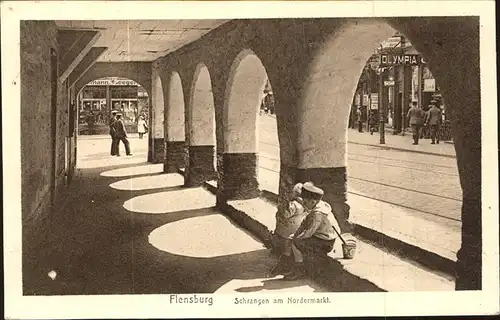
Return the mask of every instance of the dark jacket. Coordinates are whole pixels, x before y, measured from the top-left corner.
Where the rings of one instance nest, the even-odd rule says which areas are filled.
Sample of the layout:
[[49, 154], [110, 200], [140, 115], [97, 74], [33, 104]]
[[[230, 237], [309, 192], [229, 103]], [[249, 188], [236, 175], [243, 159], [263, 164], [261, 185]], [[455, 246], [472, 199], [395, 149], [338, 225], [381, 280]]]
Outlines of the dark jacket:
[[424, 119], [425, 115], [424, 111], [420, 108], [415, 107], [411, 107], [408, 112], [407, 117], [408, 119], [409, 117], [409, 124], [412, 125], [423, 125], [424, 123]]
[[113, 126], [115, 130], [115, 136], [116, 138], [120, 138], [127, 137], [127, 135], [125, 127], [123, 121], [120, 119], [119, 119], [114, 122]]
[[112, 137], [115, 135], [115, 131], [114, 124], [116, 120], [113, 116], [112, 119], [111, 117], [108, 123], [110, 131], [109, 132]]

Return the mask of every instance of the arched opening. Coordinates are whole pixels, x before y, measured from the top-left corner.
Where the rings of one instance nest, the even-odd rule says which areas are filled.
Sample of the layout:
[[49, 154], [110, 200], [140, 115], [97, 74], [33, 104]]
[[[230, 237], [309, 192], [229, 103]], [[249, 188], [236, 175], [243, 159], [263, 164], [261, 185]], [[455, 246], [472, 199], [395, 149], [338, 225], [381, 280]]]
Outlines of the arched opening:
[[[112, 140], [110, 134], [110, 122], [113, 118], [112, 111], [118, 112], [125, 129], [131, 152], [134, 156], [121, 161], [144, 161], [147, 156], [148, 145], [147, 140], [139, 138], [142, 125], [148, 121], [149, 115], [149, 97], [145, 88], [135, 81], [127, 78], [113, 77], [107, 77], [91, 81], [81, 88], [76, 97], [77, 111], [78, 153], [78, 167], [99, 167], [113, 164], [110, 151]], [[118, 142], [119, 153], [125, 155], [124, 143]], [[99, 155], [109, 154], [111, 158], [96, 159], [96, 150]]]
[[170, 173], [175, 172], [180, 168], [185, 167], [185, 112], [183, 88], [180, 76], [177, 72], [172, 72], [169, 79], [168, 96], [168, 101], [166, 107], [164, 121], [165, 142], [165, 155], [164, 172]]
[[196, 186], [208, 180], [212, 180], [215, 176], [216, 160], [216, 147], [215, 116], [214, 101], [210, 76], [208, 68], [204, 64], [200, 63], [196, 68], [194, 75], [190, 92], [189, 105], [186, 110], [187, 118], [186, 134], [188, 151], [188, 158], [186, 162], [185, 183], [186, 186]]
[[[377, 58], [386, 51], [382, 49], [401, 34], [382, 19], [348, 21], [328, 39], [315, 47], [316, 53], [310, 67], [299, 114], [299, 168], [306, 172], [306, 176], [325, 190], [325, 200], [331, 204], [343, 232], [352, 232], [352, 226], [349, 222], [375, 230], [454, 261], [460, 246], [462, 195], [453, 145], [441, 144], [431, 145], [430, 139], [414, 146], [411, 134], [398, 135], [398, 131], [384, 131], [389, 127], [408, 120], [405, 97], [419, 99], [418, 105], [423, 106], [434, 98], [438, 100], [437, 95], [423, 94], [426, 79], [433, 78], [428, 67], [410, 57], [405, 60], [404, 54], [421, 54], [394, 48], [389, 51], [392, 60], [401, 63], [402, 67], [382, 65], [373, 67], [374, 53]], [[375, 135], [355, 129], [348, 130], [352, 105], [365, 124], [371, 108], [375, 118], [374, 125], [382, 130]], [[401, 99], [397, 100], [398, 84], [411, 86], [415, 68], [409, 65], [416, 61], [418, 76], [415, 82], [416, 88], [404, 88]], [[379, 135], [382, 131], [385, 135], [384, 148], [380, 148]], [[436, 230], [436, 236], [430, 236], [428, 232], [416, 230]], [[387, 115], [398, 120], [389, 122]], [[444, 92], [442, 101], [447, 101]], [[430, 88], [433, 81], [427, 81]], [[426, 117], [422, 111], [422, 121]], [[399, 118], [395, 112], [398, 108]]]
[[[224, 152], [223, 156], [224, 168], [223, 181], [219, 181], [219, 189], [223, 189], [224, 197], [229, 199], [242, 198], [253, 198], [259, 194], [259, 185], [266, 182], [267, 176], [259, 172], [258, 164], [264, 159], [259, 152], [259, 122], [260, 118], [259, 113], [268, 79], [267, 73], [260, 59], [250, 50], [242, 50], [233, 62], [225, 93], [224, 118], [223, 124], [224, 128]], [[270, 123], [275, 126], [275, 118]]]
[[152, 111], [151, 126], [151, 141], [152, 163], [158, 163], [163, 162], [164, 152], [164, 113], [165, 107], [163, 86], [161, 78], [157, 75], [154, 80], [153, 85], [152, 91], [154, 98], [154, 102]]

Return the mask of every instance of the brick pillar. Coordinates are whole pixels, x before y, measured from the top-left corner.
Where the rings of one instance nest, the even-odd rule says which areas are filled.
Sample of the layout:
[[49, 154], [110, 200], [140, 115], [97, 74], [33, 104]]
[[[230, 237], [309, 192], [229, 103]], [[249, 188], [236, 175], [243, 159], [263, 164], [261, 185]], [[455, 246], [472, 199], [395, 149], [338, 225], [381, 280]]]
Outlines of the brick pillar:
[[164, 162], [163, 157], [164, 159], [164, 139], [162, 138], [153, 138], [153, 147], [152, 162], [155, 163], [160, 163]]
[[323, 200], [331, 205], [334, 214], [339, 223], [342, 232], [347, 233], [352, 232], [352, 226], [348, 221], [350, 213], [350, 207], [347, 203], [347, 174], [346, 167], [334, 167], [330, 168], [317, 168], [297, 169], [296, 174], [297, 181], [304, 182], [311, 181], [317, 186], [324, 190]]
[[185, 186], [189, 187], [201, 185], [206, 181], [216, 179], [216, 174], [214, 168], [214, 146], [210, 145], [203, 146], [202, 144], [197, 146], [188, 146], [188, 158], [186, 170], [185, 175]]
[[226, 153], [222, 154], [218, 154], [218, 186], [217, 203], [222, 203], [228, 200], [239, 200], [255, 198], [259, 196], [260, 192], [258, 188], [257, 172], [256, 170], [258, 166], [258, 158], [256, 153]]
[[164, 173], [175, 173], [180, 168], [185, 168], [185, 141], [168, 141], [165, 145], [165, 149], [164, 154], [165, 154], [164, 161]]

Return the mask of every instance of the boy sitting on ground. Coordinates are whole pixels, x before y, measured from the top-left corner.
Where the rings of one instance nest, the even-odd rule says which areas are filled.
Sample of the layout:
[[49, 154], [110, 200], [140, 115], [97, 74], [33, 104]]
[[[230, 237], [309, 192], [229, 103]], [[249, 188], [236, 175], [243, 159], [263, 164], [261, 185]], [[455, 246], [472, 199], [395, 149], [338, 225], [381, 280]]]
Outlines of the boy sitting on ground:
[[294, 246], [294, 260], [293, 271], [284, 277], [288, 280], [295, 280], [301, 278], [307, 274], [304, 266], [304, 259], [303, 255], [327, 255], [333, 248], [336, 235], [333, 228], [332, 223], [338, 225], [332, 213], [331, 206], [322, 200], [323, 190], [315, 186], [311, 182], [303, 185], [301, 196], [303, 200], [304, 209], [309, 213], [307, 215], [292, 238], [292, 242]]
[[294, 187], [287, 207], [282, 212], [278, 212], [276, 217], [277, 221], [275, 233], [279, 238], [284, 239], [285, 244], [283, 252], [276, 266], [271, 269], [269, 276], [272, 277], [282, 274], [286, 274], [291, 272], [292, 260], [292, 252], [298, 251], [292, 243], [292, 237], [302, 222], [306, 214], [306, 213], [302, 204], [301, 191], [304, 185], [298, 182]]

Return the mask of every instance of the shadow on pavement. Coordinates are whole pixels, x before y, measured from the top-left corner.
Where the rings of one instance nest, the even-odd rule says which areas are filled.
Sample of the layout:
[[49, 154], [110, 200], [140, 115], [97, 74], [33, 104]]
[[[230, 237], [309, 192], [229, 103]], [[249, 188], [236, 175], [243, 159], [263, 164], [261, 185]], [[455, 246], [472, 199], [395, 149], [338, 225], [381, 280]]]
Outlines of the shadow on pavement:
[[[212, 206], [190, 210], [177, 211], [161, 214], [136, 213], [127, 210], [122, 206], [127, 200], [142, 195], [149, 195], [159, 191], [170, 192], [181, 190], [180, 186], [151, 190], [118, 190], [110, 188], [110, 184], [124, 179], [124, 177], [106, 177], [99, 175], [110, 167], [80, 169], [81, 176], [68, 189], [65, 205], [52, 213], [43, 234], [23, 234], [23, 295], [82, 295], [105, 294], [215, 293], [233, 280], [240, 281], [262, 279], [265, 290], [278, 290], [295, 285], [274, 279], [265, 279], [267, 271], [277, 260], [257, 242], [251, 251], [207, 258], [194, 257], [176, 254], [159, 250], [149, 242], [148, 236], [157, 228], [186, 219], [220, 215]], [[351, 275], [340, 268], [335, 269], [335, 282], [320, 283], [323, 288], [325, 283], [329, 291], [381, 291], [368, 282]], [[204, 235], [186, 228], [182, 239], [174, 239], [173, 243], [192, 239], [198, 244], [211, 241], [207, 234], [225, 236], [227, 232], [243, 232], [231, 224], [231, 230], [210, 230]], [[255, 292], [261, 289], [239, 286], [237, 292]], [[51, 270], [58, 274], [53, 281], [48, 275]], [[135, 165], [120, 165], [113, 168], [127, 168]]]

